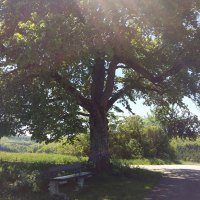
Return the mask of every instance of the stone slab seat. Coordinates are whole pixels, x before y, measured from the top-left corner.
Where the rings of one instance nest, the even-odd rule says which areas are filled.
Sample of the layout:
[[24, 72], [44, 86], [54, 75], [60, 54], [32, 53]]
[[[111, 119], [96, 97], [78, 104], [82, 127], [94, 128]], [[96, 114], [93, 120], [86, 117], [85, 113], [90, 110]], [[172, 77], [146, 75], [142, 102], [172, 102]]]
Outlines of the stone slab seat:
[[81, 173], [76, 173], [68, 175], [56, 177], [52, 178], [51, 181], [60, 181], [67, 180], [75, 178], [88, 177], [89, 177], [93, 174], [90, 172], [79, 172]]
[[61, 193], [59, 190], [59, 185], [62, 185], [74, 180], [76, 181], [78, 185], [77, 190], [81, 189], [84, 185], [84, 179], [92, 176], [92, 173], [88, 171], [82, 171], [83, 169], [85, 170], [83, 166], [85, 165], [82, 163], [75, 163], [75, 164], [59, 166], [56, 166], [48, 168], [48, 173], [54, 173], [66, 171], [73, 170], [76, 172], [68, 175], [54, 177], [50, 179], [49, 185], [49, 189], [50, 195], [56, 195], [63, 196], [65, 200], [66, 198], [67, 200], [67, 194], [65, 193]]

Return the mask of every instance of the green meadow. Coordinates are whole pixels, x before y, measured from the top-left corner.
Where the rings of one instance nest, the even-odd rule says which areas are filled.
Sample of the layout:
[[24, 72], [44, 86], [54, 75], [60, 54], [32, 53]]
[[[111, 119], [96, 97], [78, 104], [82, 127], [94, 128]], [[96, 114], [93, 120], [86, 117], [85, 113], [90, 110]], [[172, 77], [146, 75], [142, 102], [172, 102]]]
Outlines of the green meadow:
[[80, 162], [85, 161], [88, 159], [85, 157], [79, 157], [68, 155], [55, 154], [39, 153], [24, 153], [6, 152], [0, 152], [0, 160], [3, 161], [17, 162], [34, 163], [40, 163], [59, 164], [66, 164], [76, 162]]

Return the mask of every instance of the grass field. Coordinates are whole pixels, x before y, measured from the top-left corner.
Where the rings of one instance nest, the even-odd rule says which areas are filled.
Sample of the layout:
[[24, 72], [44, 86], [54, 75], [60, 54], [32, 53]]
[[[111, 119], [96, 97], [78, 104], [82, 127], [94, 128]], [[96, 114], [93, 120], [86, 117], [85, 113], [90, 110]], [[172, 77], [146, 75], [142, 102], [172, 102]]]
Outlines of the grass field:
[[[3, 161], [19, 162], [36, 163], [40, 163], [59, 164], [64, 164], [77, 162], [86, 161], [87, 159], [87, 157], [79, 157], [67, 155], [55, 154], [35, 153], [20, 153], [0, 152], [0, 160]], [[143, 158], [141, 159], [134, 159], [130, 160], [120, 159], [114, 159], [113, 162], [114, 164], [126, 166], [133, 165], [147, 165], [156, 164], [160, 165], [165, 164], [175, 164], [180, 163], [180, 162], [168, 160], [156, 159], [147, 159]]]
[[[86, 160], [86, 158], [79, 158], [71, 156], [52, 154], [17, 153], [10, 153], [0, 152], [0, 200], [54, 200], [48, 194], [48, 180], [45, 176], [45, 169], [50, 165], [78, 162]], [[100, 176], [94, 176], [86, 183], [86, 187], [81, 191], [77, 193], [70, 190], [71, 200], [116, 200], [120, 199], [131, 200], [142, 200], [148, 191], [150, 191], [159, 180], [161, 176], [159, 173], [144, 171], [146, 170], [132, 169], [115, 164], [111, 174], [104, 174]], [[65, 192], [69, 187], [67, 185], [62, 188]]]
[[3, 161], [20, 162], [37, 163], [41, 163], [60, 164], [64, 164], [76, 162], [86, 161], [88, 159], [85, 157], [81, 157], [71, 156], [56, 154], [48, 154], [42, 153], [44, 154], [36, 153], [20, 153], [0, 152], [0, 160]]

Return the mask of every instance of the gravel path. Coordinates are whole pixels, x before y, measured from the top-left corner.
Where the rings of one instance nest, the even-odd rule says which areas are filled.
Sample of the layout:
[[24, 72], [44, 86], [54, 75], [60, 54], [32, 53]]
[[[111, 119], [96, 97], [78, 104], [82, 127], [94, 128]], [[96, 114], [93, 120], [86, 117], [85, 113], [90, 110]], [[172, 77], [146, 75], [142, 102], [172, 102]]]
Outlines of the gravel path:
[[[144, 200], [200, 200], [200, 165], [152, 165], [150, 166], [138, 166], [136, 167], [144, 168], [149, 170], [160, 171], [164, 173], [164, 175], [160, 182], [150, 193]], [[137, 166], [132, 166], [135, 167]]]

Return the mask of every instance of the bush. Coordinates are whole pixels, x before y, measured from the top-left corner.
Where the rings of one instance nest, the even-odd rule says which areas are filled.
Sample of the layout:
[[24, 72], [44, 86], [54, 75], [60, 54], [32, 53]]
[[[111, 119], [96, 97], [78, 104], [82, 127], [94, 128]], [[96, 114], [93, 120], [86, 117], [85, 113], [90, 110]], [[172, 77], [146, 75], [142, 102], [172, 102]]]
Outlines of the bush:
[[163, 131], [159, 125], [154, 122], [154, 120], [148, 120], [144, 121], [141, 117], [137, 116], [133, 116], [131, 117], [126, 117], [117, 128], [116, 130], [112, 130], [110, 134], [110, 144], [111, 154], [113, 158], [128, 159], [135, 159], [143, 157], [148, 158], [153, 158], [170, 159], [174, 158], [174, 152], [169, 143], [168, 137]]
[[177, 159], [186, 161], [199, 162], [200, 162], [200, 153], [199, 155], [200, 149], [200, 138], [197, 138], [197, 140], [193, 140], [177, 138], [175, 138], [171, 140], [171, 145], [175, 150]]
[[88, 156], [89, 154], [89, 134], [79, 134], [74, 138], [73, 142], [74, 154], [72, 155], [79, 156]]
[[42, 163], [38, 164], [34, 163], [23, 163], [5, 162], [1, 161], [1, 166], [0, 177], [1, 181], [0, 185], [2, 192], [8, 191], [9, 193], [13, 192], [28, 191], [32, 192], [47, 191], [47, 175], [44, 174], [45, 170], [49, 165], [47, 164]]
[[141, 158], [143, 155], [142, 149], [140, 145], [136, 139], [132, 138], [129, 137], [128, 134], [116, 133], [111, 133], [110, 136], [110, 148], [111, 154], [113, 158], [130, 159], [132, 159]]
[[81, 133], [81, 134], [76, 135], [73, 139], [74, 140], [69, 141], [66, 139], [61, 140], [60, 142], [55, 142], [47, 144], [43, 143], [39, 144], [40, 143], [36, 143], [30, 146], [29, 151], [29, 152], [38, 153], [46, 153], [67, 155], [78, 156], [88, 156], [89, 152], [89, 136], [90, 135]]
[[142, 142], [142, 146], [144, 153], [144, 157], [149, 158], [156, 158], [169, 159], [174, 157], [174, 153], [172, 148], [170, 147], [169, 140], [166, 134], [164, 134], [164, 133], [160, 127], [155, 125], [150, 125], [146, 127], [143, 130], [141, 144]]
[[109, 139], [111, 154], [113, 158], [129, 159], [133, 159], [140, 158], [143, 156], [143, 150], [142, 150], [140, 142], [141, 132], [143, 125], [143, 121], [141, 117], [137, 116], [132, 116], [134, 117], [126, 117], [119, 125], [116, 131], [112, 131], [110, 134], [110, 138]]

